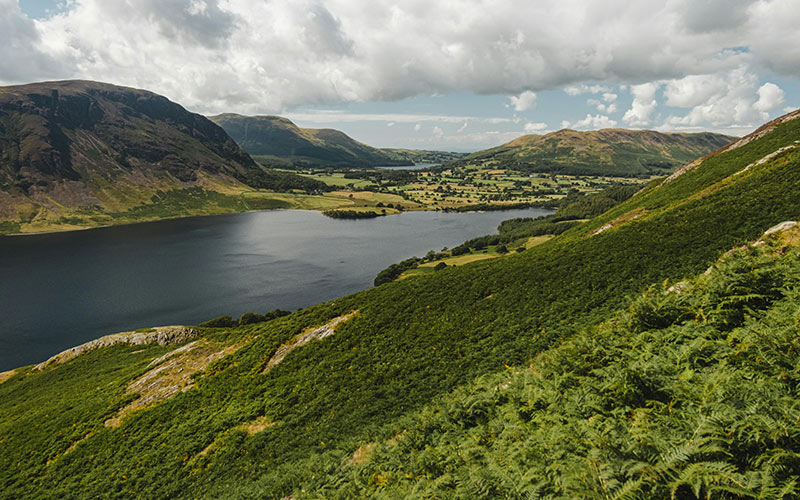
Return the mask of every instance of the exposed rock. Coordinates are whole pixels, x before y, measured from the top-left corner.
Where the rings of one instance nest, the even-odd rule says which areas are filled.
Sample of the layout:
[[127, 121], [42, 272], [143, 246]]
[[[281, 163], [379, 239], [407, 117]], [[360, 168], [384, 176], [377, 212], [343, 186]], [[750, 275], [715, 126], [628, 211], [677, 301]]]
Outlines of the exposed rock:
[[214, 362], [236, 351], [242, 344], [236, 344], [223, 347], [205, 340], [201, 339], [175, 349], [151, 362], [148, 366], [153, 368], [130, 383], [125, 391], [141, 396], [119, 411], [105, 422], [105, 427], [116, 427], [121, 424], [125, 416], [150, 404], [163, 401], [194, 387], [193, 374], [204, 369]]
[[266, 373], [276, 366], [293, 350], [304, 345], [314, 339], [321, 339], [333, 334], [338, 325], [358, 315], [360, 311], [356, 310], [345, 315], [334, 318], [324, 325], [316, 328], [308, 329], [296, 336], [288, 343], [278, 348], [278, 349], [268, 362], [266, 367], [262, 373]]
[[162, 326], [143, 331], [124, 332], [108, 335], [61, 352], [42, 363], [35, 365], [34, 369], [41, 371], [50, 366], [63, 363], [91, 350], [120, 344], [137, 345], [142, 345], [156, 343], [160, 345], [171, 345], [181, 343], [198, 336], [197, 330], [184, 326]]
[[765, 163], [773, 158], [786, 151], [791, 150], [796, 148], [800, 145], [800, 141], [795, 141], [792, 145], [786, 146], [779, 149], [763, 157], [756, 161], [749, 164], [743, 169], [735, 174], [733, 175], [738, 175], [746, 172], [755, 166], [761, 165]]
[[0, 384], [1, 384], [6, 381], [12, 377], [16, 374], [16, 370], [9, 370], [11, 371], [0, 372]]
[[596, 230], [591, 232], [588, 236], [593, 236], [601, 233], [614, 227], [612, 223], [607, 223]]
[[763, 236], [766, 236], [778, 232], [787, 230], [797, 225], [797, 221], [784, 221], [770, 228], [765, 232]]
[[754, 132], [731, 143], [703, 157], [686, 164], [664, 180], [661, 184], [661, 186], [665, 185], [684, 174], [700, 166], [706, 158], [739, 148], [754, 140], [758, 139], [766, 135], [780, 125], [789, 121], [800, 118], [800, 109], [799, 109], [775, 119], [759, 128]]

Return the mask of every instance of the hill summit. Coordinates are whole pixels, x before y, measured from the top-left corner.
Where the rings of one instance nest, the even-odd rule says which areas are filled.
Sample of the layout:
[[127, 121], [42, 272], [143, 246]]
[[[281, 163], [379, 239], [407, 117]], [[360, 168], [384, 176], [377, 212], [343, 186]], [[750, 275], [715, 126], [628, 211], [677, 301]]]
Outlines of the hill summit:
[[366, 167], [400, 165], [409, 165], [413, 163], [391, 152], [375, 148], [357, 141], [339, 130], [300, 128], [289, 119], [278, 116], [245, 116], [229, 113], [209, 117], [218, 124], [247, 152], [266, 164], [320, 167], [339, 166]]
[[44, 229], [48, 224], [77, 225], [115, 223], [115, 217], [129, 217], [131, 210], [141, 210], [144, 205], [161, 204], [152, 214], [162, 216], [244, 209], [237, 200], [224, 197], [247, 187], [270, 187], [275, 174], [264, 170], [218, 126], [203, 116], [190, 112], [166, 98], [148, 91], [89, 81], [60, 81], [0, 87], [0, 226], [1, 232], [14, 232], [22, 225]]
[[699, 133], [665, 133], [647, 130], [605, 129], [594, 131], [580, 131], [565, 129], [542, 135], [525, 135], [500, 146], [470, 154], [463, 163], [492, 163], [498, 167], [528, 172], [547, 172], [577, 175], [642, 176], [667, 174], [685, 163], [707, 154], [733, 141], [735, 137], [707, 132]]

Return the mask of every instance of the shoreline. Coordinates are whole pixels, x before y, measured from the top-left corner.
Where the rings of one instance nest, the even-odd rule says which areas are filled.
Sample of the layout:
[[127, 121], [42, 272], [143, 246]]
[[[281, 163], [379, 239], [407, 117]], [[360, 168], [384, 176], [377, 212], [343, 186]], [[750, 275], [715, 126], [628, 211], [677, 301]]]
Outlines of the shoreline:
[[[51, 230], [0, 234], [0, 240], [5, 237], [18, 237], [47, 235], [110, 228], [123, 226], [171, 221], [182, 219], [200, 218], [238, 214], [260, 212], [285, 211], [291, 210], [316, 212], [321, 214], [326, 210], [320, 209], [286, 208], [274, 208], [270, 209], [258, 209], [208, 214], [181, 215], [138, 221], [124, 221], [117, 224], [106, 224], [94, 226], [76, 227], [63, 228], [55, 227]], [[410, 212], [430, 212], [453, 213], [483, 213], [487, 211], [486, 207], [477, 208], [474, 210], [448, 210], [440, 208], [430, 209], [411, 209], [393, 214], [385, 214], [388, 215], [397, 215]], [[530, 206], [526, 207], [510, 206], [507, 208], [498, 208], [488, 209], [491, 211], [505, 211], [531, 209], [556, 210], [551, 207], [544, 207]], [[344, 209], [344, 207], [334, 210]]]

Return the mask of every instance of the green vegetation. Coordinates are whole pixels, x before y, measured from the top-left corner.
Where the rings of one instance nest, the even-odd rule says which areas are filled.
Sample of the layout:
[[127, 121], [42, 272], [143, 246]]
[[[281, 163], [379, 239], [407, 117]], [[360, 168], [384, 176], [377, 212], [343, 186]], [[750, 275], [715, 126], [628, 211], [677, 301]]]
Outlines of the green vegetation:
[[[788, 231], [723, 258], [708, 276], [702, 273], [729, 250], [756, 240], [775, 223], [799, 218], [800, 150], [790, 148], [757, 165], [756, 161], [800, 139], [800, 120], [794, 119], [740, 147], [715, 155], [667, 184], [658, 181], [604, 213], [526, 251], [387, 284], [263, 323], [227, 328], [203, 328], [200, 340], [225, 346], [227, 354], [193, 375], [192, 387], [126, 416], [116, 428], [102, 423], [135, 396], [125, 391], [127, 382], [149, 370], [147, 364], [166, 352], [162, 347], [100, 349], [39, 373], [25, 367], [0, 383], [0, 498], [285, 498], [400, 498], [534, 498], [793, 498], [798, 480], [798, 382], [796, 342], [798, 307], [798, 234]], [[301, 337], [308, 342], [286, 354]], [[327, 329], [332, 319], [350, 318]]]
[[644, 177], [667, 174], [679, 166], [709, 153], [731, 142], [735, 138], [719, 134], [707, 133], [688, 134], [616, 129], [607, 129], [596, 131], [577, 131], [566, 129], [544, 135], [526, 135], [501, 146], [474, 153], [454, 165], [479, 165], [499, 169], [511, 169], [525, 173], [538, 172], [577, 175], [602, 175], [628, 177]]
[[219, 127], [204, 117], [192, 113], [163, 97], [145, 91], [86, 81], [64, 81], [6, 87], [0, 88], [0, 192], [3, 196], [3, 215], [0, 221], [0, 234], [73, 229], [189, 215], [202, 215], [275, 207], [275, 202], [250, 205], [240, 198], [243, 192], [257, 190], [321, 194], [334, 188], [324, 183], [288, 172], [267, 169], [258, 165]]
[[350, 166], [357, 167], [369, 167], [385, 165], [411, 165], [414, 163], [397, 154], [374, 148], [354, 140], [340, 131], [331, 129], [305, 129], [298, 127], [288, 119], [277, 116], [245, 116], [228, 113], [209, 118], [220, 126], [246, 151], [264, 165], [277, 168]]
[[458, 160], [467, 156], [467, 153], [450, 152], [423, 150], [406, 149], [398, 148], [385, 148], [380, 150], [399, 160], [413, 164], [422, 164], [429, 163], [440, 164]]
[[[504, 221], [498, 226], [498, 234], [474, 238], [449, 250], [438, 253], [431, 252], [424, 258], [413, 257], [389, 266], [378, 274], [374, 281], [375, 286], [414, 274], [422, 274], [418, 272], [408, 272], [425, 265], [426, 262], [435, 262], [430, 266], [436, 266], [440, 262], [446, 265], [462, 265], [466, 263], [507, 254], [509, 247], [523, 251], [534, 243], [535, 238], [547, 235], [553, 236], [561, 234], [577, 224], [576, 220], [585, 219], [601, 214], [632, 196], [641, 188], [636, 185], [613, 186], [593, 195], [586, 196], [580, 193], [573, 193], [558, 201], [559, 208], [555, 214], [533, 218], [517, 218]], [[469, 255], [480, 257], [467, 259], [462, 257]], [[541, 240], [535, 240], [537, 245]]]
[[612, 186], [642, 186], [643, 179], [630, 178], [544, 174], [527, 174], [517, 171], [470, 166], [460, 168], [435, 168], [420, 170], [348, 169], [324, 170], [299, 170], [297, 174], [353, 192], [389, 194], [399, 197], [404, 208], [416, 210], [430, 209], [459, 212], [516, 209], [534, 206], [545, 207], [556, 207], [561, 205], [564, 198], [572, 199], [583, 194], [591, 194]]
[[228, 315], [218, 317], [204, 322], [199, 325], [200, 327], [215, 328], [229, 328], [266, 322], [292, 313], [289, 311], [277, 309], [273, 309], [264, 314], [249, 312], [245, 313], [237, 320]]
[[386, 215], [385, 210], [381, 213], [369, 210], [326, 210], [321, 213], [327, 217], [339, 219], [364, 219], [375, 218], [384, 215]]
[[724, 257], [710, 273], [689, 281], [652, 287], [612, 319], [580, 332], [568, 341], [537, 356], [529, 366], [513, 368], [480, 379], [425, 407], [402, 423], [402, 430], [395, 438], [364, 446], [362, 460], [330, 471], [297, 498], [795, 498], [800, 495], [797, 436], [800, 431], [800, 374], [796, 319], [800, 302], [800, 250], [788, 251], [779, 237], [770, 237], [767, 245], [746, 247]]

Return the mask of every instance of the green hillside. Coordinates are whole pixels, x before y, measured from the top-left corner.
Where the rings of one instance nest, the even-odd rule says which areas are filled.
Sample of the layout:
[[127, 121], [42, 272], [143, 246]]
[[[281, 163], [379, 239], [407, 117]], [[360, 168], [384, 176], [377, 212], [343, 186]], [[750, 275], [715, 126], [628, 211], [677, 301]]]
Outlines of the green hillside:
[[608, 129], [593, 131], [578, 131], [566, 129], [544, 135], [526, 135], [500, 146], [471, 154], [458, 164], [474, 164], [521, 171], [582, 175], [642, 176], [655, 175], [664, 175], [673, 171], [683, 164], [705, 155], [731, 142], [735, 137], [712, 133], [664, 133], [642, 130]]
[[219, 127], [204, 117], [190, 112], [165, 98], [147, 91], [88, 81], [63, 81], [0, 87], [0, 234], [74, 228], [180, 216], [238, 211], [260, 208], [238, 196], [244, 191], [262, 188], [284, 191], [295, 189], [314, 191], [328, 189], [321, 183], [289, 173], [263, 169]]
[[767, 228], [800, 215], [800, 110], [687, 168], [667, 182], [660, 179], [609, 211], [527, 251], [391, 283], [268, 321], [234, 328], [199, 327], [177, 345], [116, 345], [88, 351], [72, 359], [0, 375], [0, 498], [374, 498], [666, 498], [795, 498], [799, 472], [796, 341], [797, 232], [782, 232], [725, 257], [726, 252], [759, 239]]
[[275, 116], [245, 116], [229, 113], [210, 117], [210, 119], [223, 128], [243, 149], [266, 165], [292, 167], [368, 167], [394, 165], [413, 165], [412, 161], [397, 154], [371, 147], [355, 140], [340, 131], [332, 129], [307, 129], [299, 127], [286, 118]]

